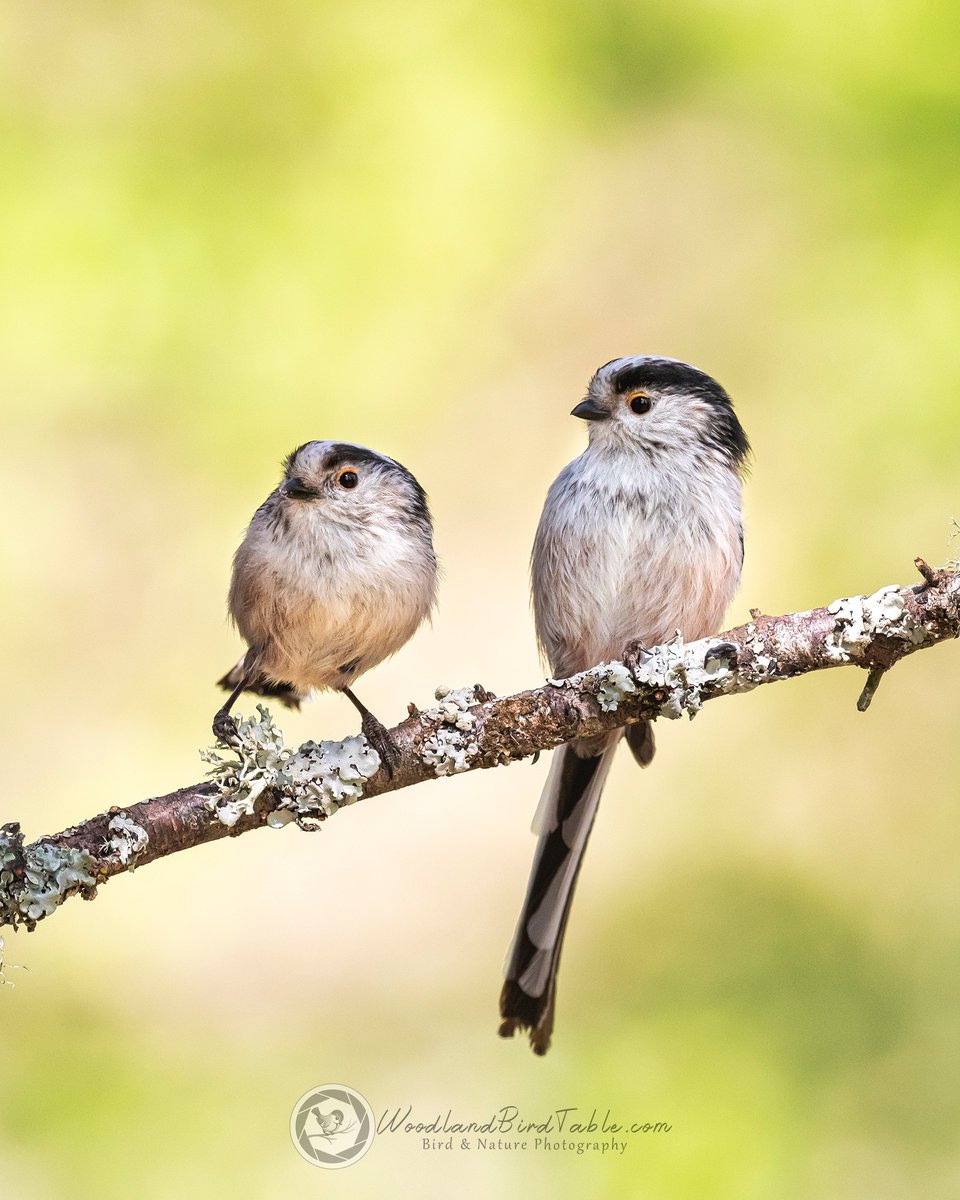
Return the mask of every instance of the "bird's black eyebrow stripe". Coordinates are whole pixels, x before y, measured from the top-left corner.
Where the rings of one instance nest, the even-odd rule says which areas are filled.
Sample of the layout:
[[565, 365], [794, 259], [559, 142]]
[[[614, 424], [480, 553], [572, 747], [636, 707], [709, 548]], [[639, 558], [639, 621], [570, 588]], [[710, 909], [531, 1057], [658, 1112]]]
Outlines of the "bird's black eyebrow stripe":
[[[376, 463], [383, 465], [387, 460], [381, 455], [369, 449], [345, 443], [332, 443], [327, 452], [324, 462], [324, 466], [334, 469], [345, 464], [356, 465]], [[284, 465], [285, 472], [289, 471], [301, 453], [308, 448], [316, 443], [308, 442], [300, 445], [287, 456]]]
[[353, 465], [372, 464], [389, 465], [385, 457], [369, 449], [345, 443], [333, 443], [329, 449], [323, 464], [330, 469], [335, 469], [343, 465]]
[[[324, 468], [331, 470], [335, 470], [342, 466], [374, 465], [400, 475], [406, 480], [411, 492], [409, 514], [416, 521], [427, 525], [431, 525], [427, 496], [420, 484], [408, 469], [396, 461], [367, 448], [346, 443], [332, 443], [328, 448], [324, 462]], [[284, 466], [285, 474], [289, 472], [300, 452], [313, 443], [304, 443], [289, 455]]]
[[660, 388], [683, 386], [717, 402], [729, 404], [730, 400], [724, 389], [707, 374], [688, 364], [671, 362], [664, 360], [653, 360], [623, 367], [613, 375], [613, 383], [618, 392], [646, 386]]

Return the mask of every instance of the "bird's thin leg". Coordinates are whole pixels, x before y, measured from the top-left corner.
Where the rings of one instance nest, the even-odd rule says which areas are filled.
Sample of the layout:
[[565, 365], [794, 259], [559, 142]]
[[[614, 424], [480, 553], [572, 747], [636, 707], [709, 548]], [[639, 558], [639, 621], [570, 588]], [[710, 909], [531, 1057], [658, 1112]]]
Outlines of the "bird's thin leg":
[[239, 736], [235, 720], [230, 715], [230, 710], [240, 694], [251, 681], [245, 674], [214, 717], [212, 727], [214, 735], [218, 740], [227, 744], [237, 741]]
[[381, 722], [365, 707], [348, 687], [342, 687], [342, 691], [361, 715], [361, 731], [378, 754], [389, 777], [392, 777], [394, 768], [400, 762], [400, 751]]

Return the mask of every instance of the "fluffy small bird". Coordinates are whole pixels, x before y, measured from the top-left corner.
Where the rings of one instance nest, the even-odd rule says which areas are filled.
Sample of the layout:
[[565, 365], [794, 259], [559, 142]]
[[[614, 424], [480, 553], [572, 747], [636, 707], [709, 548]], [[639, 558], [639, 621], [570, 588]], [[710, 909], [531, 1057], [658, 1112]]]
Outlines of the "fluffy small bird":
[[[678, 629], [687, 640], [716, 633], [740, 576], [742, 563], [741, 476], [749, 446], [727, 393], [716, 381], [694, 366], [668, 358], [636, 356], [611, 361], [596, 371], [583, 401], [571, 413], [589, 423], [589, 447], [562, 471], [548, 492], [532, 552], [532, 595], [538, 641], [555, 677], [564, 677], [670, 639]], [[526, 1028], [534, 1052], [542, 1055], [549, 1048], [554, 1019], [557, 968], [574, 889], [601, 794], [622, 730], [576, 741], [555, 751], [534, 827], [539, 839], [524, 904], [507, 962], [501, 998], [502, 1037]], [[642, 722], [626, 727], [626, 740], [638, 764], [647, 766], [655, 753], [652, 727]]]
[[213, 733], [226, 742], [238, 736], [230, 709], [243, 690], [277, 698], [295, 708], [313, 688], [343, 691], [361, 714], [362, 730], [390, 773], [397, 760], [397, 748], [382, 725], [350, 690], [355, 679], [406, 644], [435, 604], [437, 569], [427, 497], [414, 476], [399, 463], [363, 446], [331, 441], [311, 441], [295, 449], [285, 461], [283, 481], [257, 510], [235, 555], [228, 603], [231, 615], [248, 648], [242, 659], [218, 683], [231, 694], [213, 720]]

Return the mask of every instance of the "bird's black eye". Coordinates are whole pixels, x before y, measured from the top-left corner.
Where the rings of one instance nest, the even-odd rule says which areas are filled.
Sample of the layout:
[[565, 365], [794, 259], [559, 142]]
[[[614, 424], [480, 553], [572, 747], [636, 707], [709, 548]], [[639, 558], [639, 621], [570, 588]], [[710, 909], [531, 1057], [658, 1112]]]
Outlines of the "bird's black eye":
[[338, 482], [340, 486], [346, 489], [352, 489], [356, 487], [359, 481], [359, 477], [356, 471], [347, 469], [341, 472], [338, 477]]
[[650, 411], [652, 405], [652, 401], [649, 397], [643, 394], [637, 394], [629, 398], [629, 405], [632, 411], [636, 414], [641, 415]]

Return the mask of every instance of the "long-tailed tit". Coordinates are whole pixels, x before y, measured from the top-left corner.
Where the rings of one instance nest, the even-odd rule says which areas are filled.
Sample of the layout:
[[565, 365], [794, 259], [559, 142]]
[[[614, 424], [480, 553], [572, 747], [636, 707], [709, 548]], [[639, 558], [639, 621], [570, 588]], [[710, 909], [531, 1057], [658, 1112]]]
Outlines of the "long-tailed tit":
[[[565, 677], [595, 665], [668, 640], [679, 630], [686, 640], [715, 634], [738, 582], [742, 566], [741, 475], [749, 446], [726, 391], [696, 367], [667, 358], [635, 356], [611, 361], [597, 371], [572, 414], [589, 422], [589, 447], [562, 471], [548, 492], [532, 552], [532, 588], [537, 638], [555, 677]], [[546, 1053], [553, 1028], [557, 968], [574, 888], [601, 793], [622, 730], [577, 741], [556, 749], [534, 826], [539, 838], [524, 904], [508, 959], [501, 999], [502, 1037], [527, 1028], [534, 1052]], [[652, 727], [643, 722], [626, 727], [626, 739], [637, 762], [646, 767], [655, 753]]]
[[236, 737], [236, 726], [228, 712], [243, 690], [274, 697], [295, 708], [311, 689], [341, 690], [362, 714], [362, 730], [391, 773], [398, 753], [384, 726], [359, 702], [349, 687], [358, 676], [398, 650], [427, 617], [435, 601], [437, 566], [432, 541], [432, 527], [425, 493], [413, 475], [400, 464], [365, 447], [330, 441], [309, 441], [286, 458], [283, 481], [257, 510], [234, 557], [228, 609], [249, 648], [239, 663], [218, 682], [230, 695], [213, 720], [214, 735], [226, 741]]

